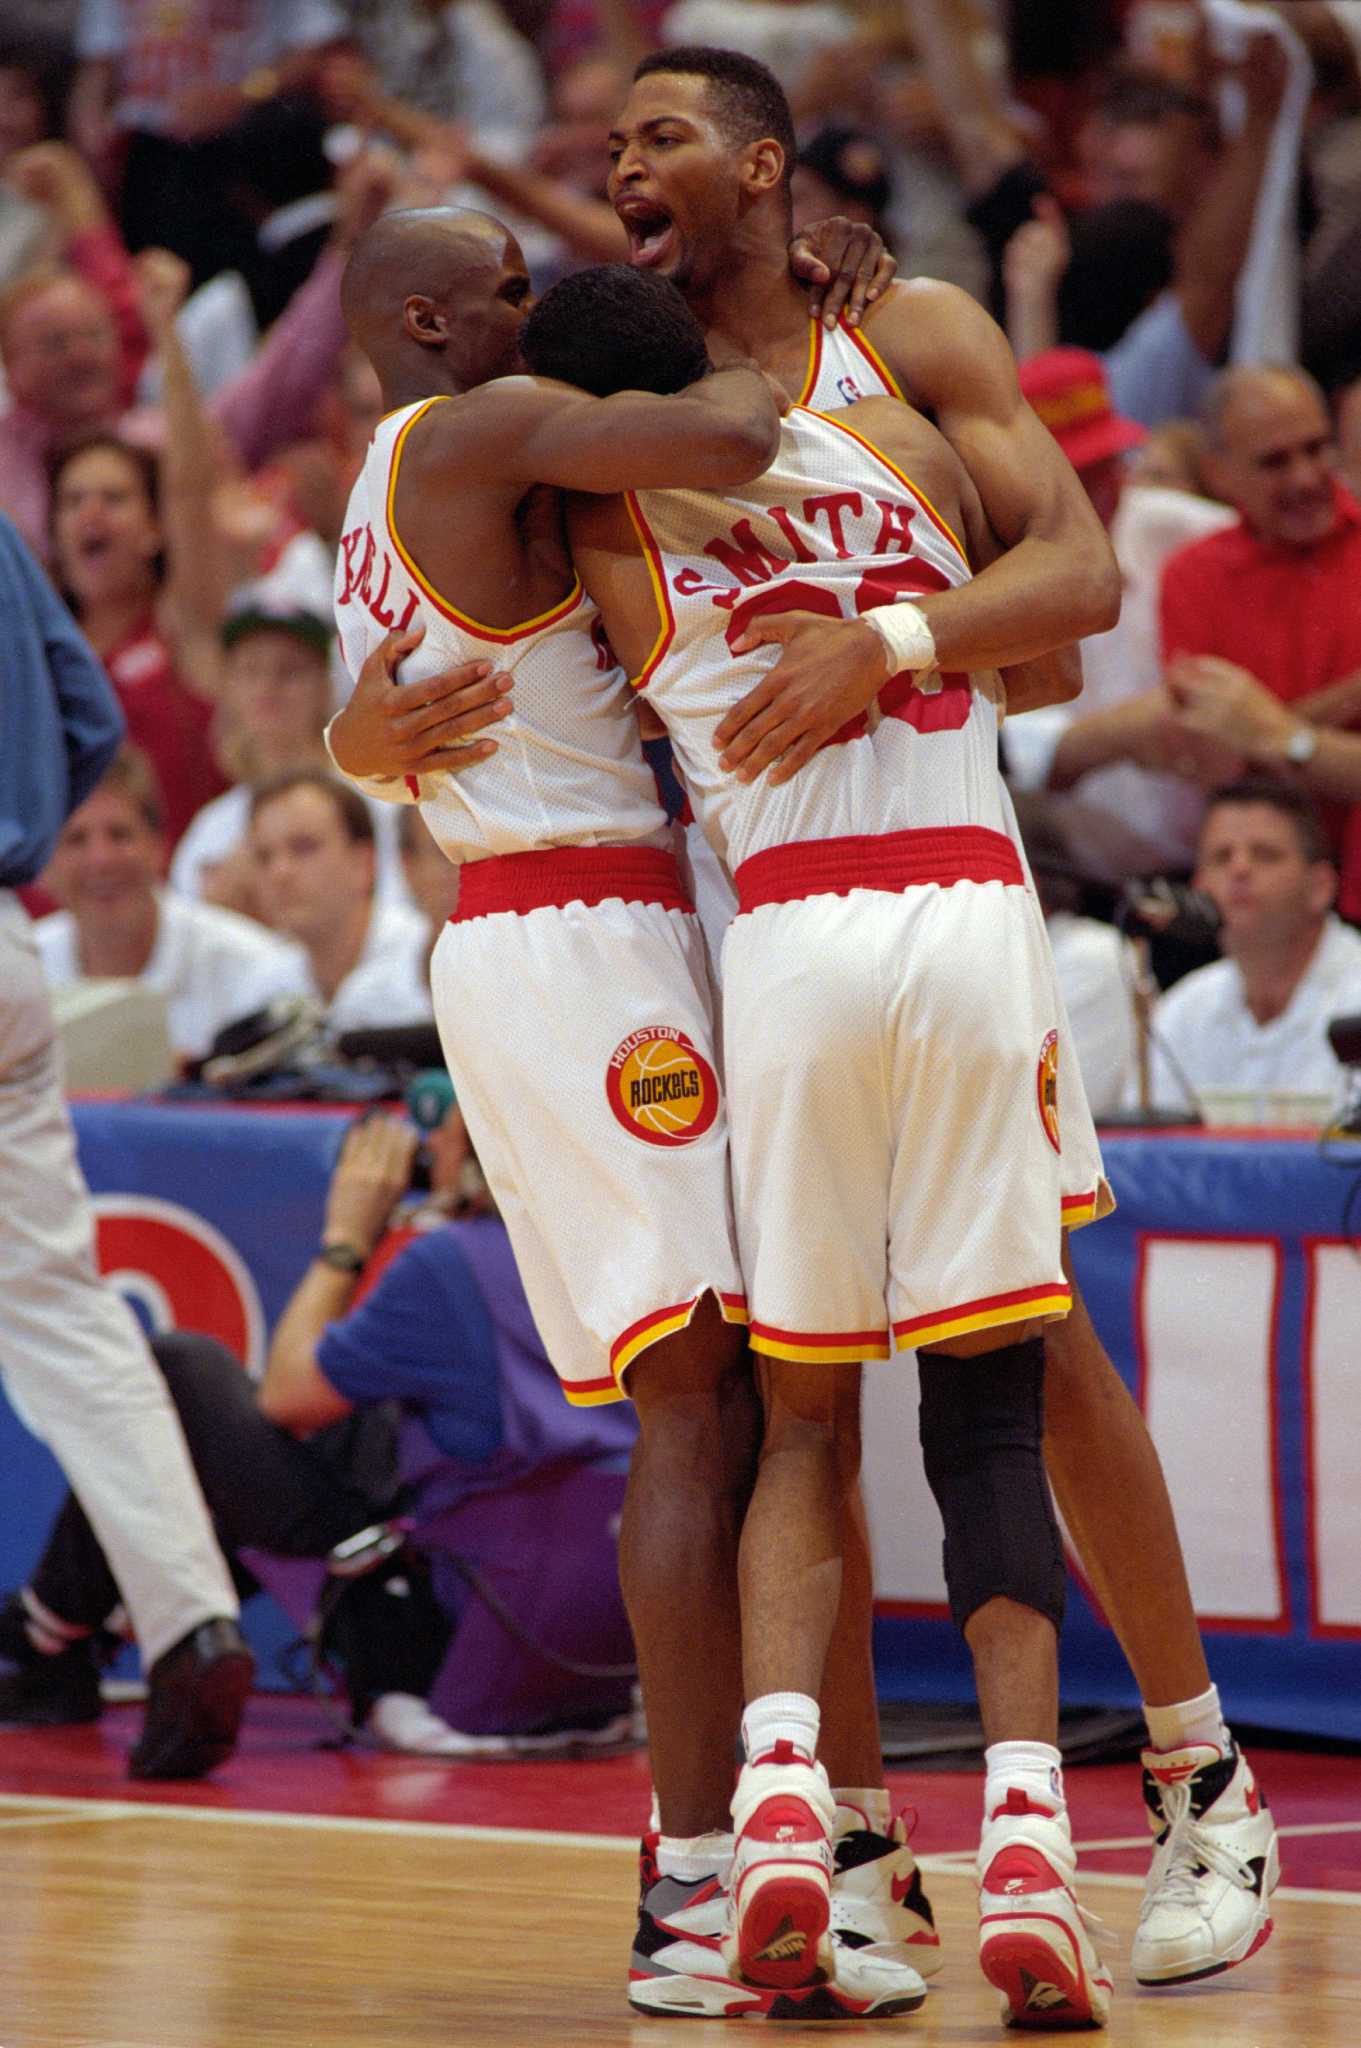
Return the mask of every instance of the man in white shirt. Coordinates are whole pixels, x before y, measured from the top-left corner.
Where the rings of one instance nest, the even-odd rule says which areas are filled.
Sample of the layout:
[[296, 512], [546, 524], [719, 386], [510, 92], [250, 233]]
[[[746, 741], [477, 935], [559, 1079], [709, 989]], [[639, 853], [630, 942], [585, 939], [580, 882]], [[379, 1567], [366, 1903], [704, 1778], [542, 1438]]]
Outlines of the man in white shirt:
[[1021, 365], [1022, 389], [1073, 464], [1109, 531], [1124, 580], [1123, 607], [1115, 628], [1082, 642], [1083, 694], [1076, 702], [1025, 714], [1007, 723], [1004, 743], [1012, 786], [1060, 798], [1075, 856], [1084, 873], [1115, 883], [1130, 873], [1191, 864], [1203, 802], [1203, 775], [1224, 779], [1228, 754], [1202, 745], [1177, 725], [1174, 708], [1162, 687], [1157, 605], [1162, 564], [1176, 548], [1233, 523], [1232, 509], [1178, 490], [1124, 484], [1123, 457], [1145, 437], [1142, 429], [1115, 411], [1100, 360], [1081, 350], [1054, 350]]
[[279, 997], [310, 994], [309, 966], [303, 952], [250, 919], [214, 905], [184, 901], [160, 886], [165, 860], [159, 801], [148, 763], [132, 748], [121, 749], [98, 786], [65, 824], [44, 879], [64, 908], [36, 923], [35, 936], [48, 984], [56, 988], [82, 978], [129, 977], [166, 995], [171, 1043], [181, 1060], [202, 1058], [220, 1029]]
[[271, 926], [301, 946], [307, 956], [311, 994], [326, 1006], [330, 1025], [338, 1031], [420, 1021], [394, 1004], [394, 989], [411, 984], [410, 957], [428, 942], [428, 921], [412, 905], [374, 899], [374, 828], [368, 805], [358, 791], [322, 769], [302, 768], [274, 776], [256, 788], [251, 801], [250, 844], [262, 910]]
[[1210, 801], [1200, 836], [1196, 882], [1220, 909], [1222, 960], [1193, 972], [1167, 991], [1156, 1011], [1152, 1066], [1152, 1097], [1158, 1107], [1178, 1108], [1203, 1089], [1308, 1090], [1340, 1095], [1346, 1074], [1330, 1048], [1326, 1028], [1333, 1017], [1361, 1010], [1361, 936], [1332, 913], [1338, 877], [1311, 799], [1275, 781], [1243, 780], [1218, 792]]

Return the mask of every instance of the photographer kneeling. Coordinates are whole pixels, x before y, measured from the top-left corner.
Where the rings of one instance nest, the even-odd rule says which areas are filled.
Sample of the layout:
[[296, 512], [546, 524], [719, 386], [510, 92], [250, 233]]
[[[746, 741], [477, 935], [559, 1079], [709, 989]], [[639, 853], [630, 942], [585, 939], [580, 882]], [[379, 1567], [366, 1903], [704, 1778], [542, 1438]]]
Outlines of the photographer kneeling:
[[[268, 1559], [318, 1559], [400, 1508], [422, 1525], [468, 1502], [513, 1489], [539, 1467], [622, 1459], [632, 1443], [632, 1420], [626, 1409], [572, 1410], [562, 1403], [524, 1301], [503, 1225], [487, 1208], [460, 1114], [454, 1107], [431, 1138], [433, 1213], [454, 1218], [412, 1236], [378, 1262], [373, 1286], [355, 1306], [362, 1277], [409, 1185], [420, 1133], [394, 1117], [367, 1117], [348, 1133], [336, 1162], [319, 1247], [278, 1322], [263, 1380], [256, 1388], [230, 1353], [210, 1338], [177, 1332], [153, 1342], [220, 1539], [228, 1554], [252, 1550], [251, 1571], [268, 1584]], [[100, 1711], [98, 1637], [120, 1595], [78, 1501], [70, 1495], [28, 1584], [0, 1609], [0, 1723], [38, 1725], [94, 1720]], [[394, 1746], [457, 1750], [465, 1745], [421, 1705], [444, 1659], [453, 1625], [447, 1602], [436, 1598], [426, 1557], [409, 1543], [368, 1576], [347, 1586], [336, 1627], [354, 1719]], [[428, 1437], [423, 1457], [402, 1445], [393, 1402], [403, 1403]], [[542, 1539], [562, 1549], [571, 1532], [545, 1528]]]

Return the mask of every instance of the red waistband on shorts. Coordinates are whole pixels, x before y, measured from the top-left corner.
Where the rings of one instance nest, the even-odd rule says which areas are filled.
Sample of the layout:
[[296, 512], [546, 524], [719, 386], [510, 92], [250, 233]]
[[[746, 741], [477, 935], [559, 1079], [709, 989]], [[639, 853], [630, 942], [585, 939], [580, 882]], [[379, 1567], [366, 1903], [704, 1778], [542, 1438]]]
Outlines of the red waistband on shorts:
[[666, 909], [690, 911], [693, 907], [684, 887], [674, 854], [647, 846], [603, 845], [562, 847], [479, 859], [461, 866], [458, 905], [449, 922], [461, 922], [498, 912], [525, 914], [539, 908], [563, 906], [577, 902], [591, 907], [611, 899], [654, 904]]
[[855, 887], [897, 893], [910, 887], [933, 882], [946, 887], [961, 881], [1024, 883], [1024, 874], [1016, 847], [1006, 835], [980, 826], [910, 830], [880, 835], [860, 835], [790, 843], [764, 850], [740, 864], [735, 874], [740, 913], [762, 906], [827, 893], [843, 895]]

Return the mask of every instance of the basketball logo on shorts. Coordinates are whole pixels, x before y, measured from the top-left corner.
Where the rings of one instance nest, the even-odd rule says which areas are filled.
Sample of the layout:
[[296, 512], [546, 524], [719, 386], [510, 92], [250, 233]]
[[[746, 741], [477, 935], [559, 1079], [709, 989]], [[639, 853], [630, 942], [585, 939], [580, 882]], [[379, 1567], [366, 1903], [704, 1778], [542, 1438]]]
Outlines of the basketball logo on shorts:
[[1061, 1151], [1058, 1114], [1058, 1039], [1056, 1031], [1051, 1030], [1044, 1039], [1040, 1052], [1037, 1077], [1037, 1096], [1039, 1111], [1045, 1132], [1056, 1153]]
[[614, 1115], [627, 1131], [644, 1141], [664, 1147], [686, 1146], [711, 1128], [718, 1110], [718, 1081], [712, 1068], [683, 1032], [664, 1026], [651, 1026], [632, 1033], [616, 1048], [607, 1067], [606, 1092]]

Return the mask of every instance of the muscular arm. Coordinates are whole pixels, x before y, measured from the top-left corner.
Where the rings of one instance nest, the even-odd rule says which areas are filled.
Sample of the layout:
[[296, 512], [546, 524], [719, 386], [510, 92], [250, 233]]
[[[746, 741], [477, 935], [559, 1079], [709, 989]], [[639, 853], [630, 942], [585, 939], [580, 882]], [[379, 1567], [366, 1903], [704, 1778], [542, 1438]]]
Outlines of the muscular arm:
[[674, 397], [627, 391], [600, 399], [571, 387], [541, 379], [511, 378], [483, 388], [471, 404], [431, 409], [428, 428], [413, 451], [424, 483], [441, 477], [462, 488], [492, 487], [522, 492], [536, 483], [597, 494], [647, 488], [725, 489], [747, 483], [767, 469], [779, 442], [779, 418], [772, 392], [761, 374], [747, 367], [716, 371]]
[[1108, 539], [1071, 465], [1021, 395], [1011, 352], [999, 328], [968, 295], [952, 286], [922, 279], [894, 287], [867, 318], [866, 332], [911, 402], [934, 413], [941, 431], [960, 457], [1005, 552], [961, 588], [920, 600], [935, 637], [941, 668], [966, 669], [1028, 661], [1114, 625], [1119, 613], [1120, 577]]

